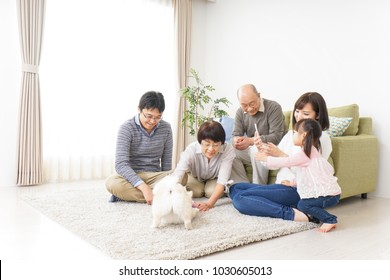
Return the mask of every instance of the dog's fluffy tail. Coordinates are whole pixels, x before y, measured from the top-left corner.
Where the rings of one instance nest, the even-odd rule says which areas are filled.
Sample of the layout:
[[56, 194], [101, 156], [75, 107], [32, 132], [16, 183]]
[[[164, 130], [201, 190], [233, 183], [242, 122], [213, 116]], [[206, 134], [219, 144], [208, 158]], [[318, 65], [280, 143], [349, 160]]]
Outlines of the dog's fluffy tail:
[[187, 191], [185, 187], [178, 183], [176, 179], [168, 176], [157, 183], [153, 190], [154, 197], [152, 205], [153, 217], [153, 227], [159, 227], [160, 224], [169, 223], [177, 223], [184, 222], [186, 229], [192, 229], [191, 220], [195, 216], [198, 209], [192, 208], [192, 191]]

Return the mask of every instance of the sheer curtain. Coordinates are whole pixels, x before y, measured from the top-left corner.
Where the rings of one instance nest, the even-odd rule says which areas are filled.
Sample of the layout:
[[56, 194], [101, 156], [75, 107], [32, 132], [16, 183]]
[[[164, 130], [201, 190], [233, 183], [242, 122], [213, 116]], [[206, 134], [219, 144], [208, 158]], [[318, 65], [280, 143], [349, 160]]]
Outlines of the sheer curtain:
[[166, 100], [166, 108], [163, 118], [172, 124], [176, 123], [175, 106], [174, 101], [177, 95], [174, 59], [174, 31], [173, 8], [170, 0], [70, 0], [66, 1], [52, 1], [46, 6], [45, 47], [42, 53], [41, 74], [45, 78], [41, 85], [42, 95], [44, 182], [57, 182], [74, 180], [107, 178], [114, 171], [113, 167], [117, 131], [122, 123], [136, 114], [139, 99], [145, 91], [154, 90], [162, 92]]

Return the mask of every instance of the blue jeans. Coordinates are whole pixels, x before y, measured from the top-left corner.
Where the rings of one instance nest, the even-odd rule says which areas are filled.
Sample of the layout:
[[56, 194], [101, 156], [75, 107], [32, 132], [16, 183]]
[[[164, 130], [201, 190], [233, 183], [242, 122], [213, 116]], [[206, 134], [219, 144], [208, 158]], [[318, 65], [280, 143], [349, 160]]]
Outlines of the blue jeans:
[[316, 198], [301, 199], [298, 203], [297, 207], [301, 211], [314, 217], [318, 219], [323, 223], [336, 224], [337, 222], [337, 217], [327, 212], [324, 208], [330, 207], [336, 205], [340, 199], [340, 194], [335, 196], [323, 196]]
[[231, 186], [229, 190], [229, 195], [232, 200], [234, 206], [240, 213], [248, 215], [257, 216], [279, 218], [286, 220], [294, 220], [294, 214], [293, 207], [295, 207], [300, 199], [298, 194], [296, 188], [285, 186], [280, 184], [266, 185], [260, 185], [248, 183], [238, 183]]

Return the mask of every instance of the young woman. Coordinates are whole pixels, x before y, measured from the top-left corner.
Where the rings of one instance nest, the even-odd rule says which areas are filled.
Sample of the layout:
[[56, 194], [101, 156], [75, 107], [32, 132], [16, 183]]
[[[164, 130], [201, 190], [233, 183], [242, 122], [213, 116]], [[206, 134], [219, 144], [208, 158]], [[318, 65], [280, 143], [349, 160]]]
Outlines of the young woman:
[[[234, 207], [240, 212], [248, 215], [270, 217], [281, 218], [286, 220], [301, 221], [309, 221], [308, 217], [296, 208], [300, 198], [296, 188], [292, 188], [282, 183], [292, 181], [296, 178], [294, 174], [289, 168], [281, 168], [278, 172], [275, 184], [271, 185], [261, 185], [246, 183], [240, 183], [232, 185], [229, 190], [229, 195], [233, 202]], [[302, 95], [295, 103], [293, 113], [293, 127], [300, 119], [314, 119], [319, 123], [323, 131], [329, 128], [329, 120], [326, 103], [322, 96], [316, 92], [309, 92]], [[300, 151], [300, 147], [294, 145], [293, 138], [293, 132], [291, 129], [283, 138], [278, 146], [268, 143], [262, 143], [260, 139], [256, 139], [256, 145], [260, 150], [270, 156], [285, 157], [292, 155]], [[331, 142], [328, 133], [322, 133], [320, 140], [322, 148], [322, 156], [327, 160], [332, 150]]]
[[193, 192], [193, 197], [201, 197], [205, 196], [209, 198], [207, 202], [201, 203], [194, 203], [195, 207], [202, 211], [206, 211], [214, 206], [216, 202], [224, 193], [224, 189], [230, 178], [231, 173], [232, 163], [235, 157], [235, 152], [232, 146], [225, 142], [226, 135], [221, 123], [214, 121], [207, 121], [201, 125], [197, 134], [197, 141], [189, 144], [185, 150], [181, 155], [180, 160], [173, 174], [172, 175], [178, 177], [180, 183], [187, 174], [188, 177], [186, 185], [187, 189]]
[[300, 151], [297, 153], [288, 157], [272, 157], [263, 152], [258, 152], [256, 159], [265, 164], [268, 168], [273, 169], [284, 167], [290, 168], [294, 166], [296, 173], [296, 178], [291, 181], [284, 181], [283, 184], [292, 188], [296, 187], [300, 197], [297, 208], [309, 217], [313, 217], [319, 220], [324, 224], [318, 230], [322, 232], [327, 232], [336, 227], [337, 217], [326, 211], [325, 208], [336, 205], [340, 200], [341, 189], [337, 182], [337, 178], [334, 175], [334, 170], [327, 160], [320, 155], [321, 147], [320, 138], [322, 133], [321, 128], [317, 121], [310, 119], [302, 119], [295, 124], [293, 140], [295, 146], [300, 147]]

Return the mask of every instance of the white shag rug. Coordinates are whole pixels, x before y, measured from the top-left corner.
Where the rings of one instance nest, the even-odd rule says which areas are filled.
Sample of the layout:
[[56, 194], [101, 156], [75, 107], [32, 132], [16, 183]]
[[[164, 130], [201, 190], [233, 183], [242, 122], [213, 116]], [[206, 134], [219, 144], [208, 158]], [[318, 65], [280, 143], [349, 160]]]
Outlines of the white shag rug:
[[193, 221], [193, 230], [186, 230], [183, 224], [171, 225], [157, 229], [151, 228], [152, 221], [151, 206], [139, 203], [120, 202], [112, 203], [108, 202], [110, 195], [103, 186], [89, 189], [77, 189], [42, 192], [25, 192], [21, 198], [58, 223], [107, 254], [113, 259], [152, 260], [192, 259], [234, 247], [315, 228], [316, 224], [287, 221], [279, 219], [247, 216], [239, 213], [233, 206], [229, 198], [220, 199], [214, 208], [206, 212], [199, 212]]

